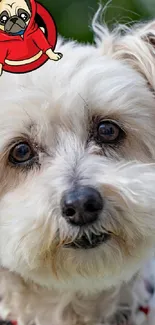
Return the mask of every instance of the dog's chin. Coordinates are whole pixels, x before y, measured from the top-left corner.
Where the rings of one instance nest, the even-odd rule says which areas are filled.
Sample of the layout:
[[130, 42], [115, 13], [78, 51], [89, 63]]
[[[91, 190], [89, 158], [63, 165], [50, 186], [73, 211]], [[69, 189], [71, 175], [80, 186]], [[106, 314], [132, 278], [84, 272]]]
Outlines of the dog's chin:
[[84, 250], [96, 248], [105, 243], [109, 240], [110, 240], [110, 236], [111, 237], [109, 233], [102, 233], [94, 234], [92, 233], [88, 235], [85, 234], [81, 236], [82, 237], [76, 239], [72, 242], [65, 245], [66, 248], [81, 249], [86, 249]]

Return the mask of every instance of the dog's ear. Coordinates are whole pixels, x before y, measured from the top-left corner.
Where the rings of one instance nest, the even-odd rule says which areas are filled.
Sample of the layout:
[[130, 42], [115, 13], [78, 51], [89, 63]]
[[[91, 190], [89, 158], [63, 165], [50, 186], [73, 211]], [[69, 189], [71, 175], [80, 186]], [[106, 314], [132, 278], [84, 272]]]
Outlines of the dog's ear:
[[125, 62], [129, 64], [133, 67], [144, 76], [147, 80], [152, 89], [155, 90], [155, 21], [146, 24], [138, 25], [133, 26], [131, 29], [126, 29], [125, 35], [120, 35], [116, 41], [114, 48], [113, 56], [118, 59], [124, 60]]
[[155, 21], [150, 22], [145, 24], [138, 24], [134, 25], [130, 28], [126, 26], [118, 25], [112, 32], [104, 25], [100, 24], [100, 15], [101, 9], [100, 7], [97, 13], [94, 18], [92, 26], [95, 36], [95, 42], [100, 51], [105, 55], [108, 55], [120, 60], [124, 60], [125, 62], [133, 67], [144, 76], [147, 80], [152, 89], [155, 90]]
[[30, 0], [25, 0], [26, 3], [30, 11], [31, 12], [32, 12], [31, 3], [30, 5]]

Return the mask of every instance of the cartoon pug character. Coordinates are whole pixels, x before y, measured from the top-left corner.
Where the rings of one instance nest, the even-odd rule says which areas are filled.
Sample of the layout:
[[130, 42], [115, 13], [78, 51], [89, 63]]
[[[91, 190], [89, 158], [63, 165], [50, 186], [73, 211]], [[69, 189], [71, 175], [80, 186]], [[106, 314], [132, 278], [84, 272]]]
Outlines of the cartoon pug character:
[[42, 29], [38, 27], [37, 23], [35, 22], [36, 10], [36, 4], [35, 0], [0, 0], [0, 76], [3, 70], [3, 66], [6, 64], [9, 66], [18, 66], [27, 65], [38, 60], [41, 56], [46, 54], [49, 59], [56, 61], [60, 60], [62, 57], [62, 53], [56, 53], [52, 50], [51, 46], [46, 38], [44, 33]]

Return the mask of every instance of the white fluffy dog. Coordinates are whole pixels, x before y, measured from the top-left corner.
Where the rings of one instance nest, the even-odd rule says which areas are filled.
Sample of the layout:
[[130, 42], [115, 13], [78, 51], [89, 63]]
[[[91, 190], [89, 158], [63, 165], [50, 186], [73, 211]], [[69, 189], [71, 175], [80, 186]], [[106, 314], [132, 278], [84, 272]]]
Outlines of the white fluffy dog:
[[120, 301], [120, 292], [125, 290], [125, 284], [134, 281], [135, 275], [152, 253], [155, 243], [155, 66], [155, 22], [136, 26], [131, 29], [118, 27], [112, 32], [99, 24], [96, 15], [92, 24], [95, 35], [95, 45], [85, 45], [59, 39], [57, 50], [63, 53], [63, 59], [59, 62], [49, 62], [39, 69], [27, 75], [15, 75], [4, 73], [0, 80], [0, 207], [0, 263], [2, 267], [0, 277], [1, 308], [7, 317], [18, 318], [19, 324], [62, 325], [86, 325], [107, 324], [114, 321]]

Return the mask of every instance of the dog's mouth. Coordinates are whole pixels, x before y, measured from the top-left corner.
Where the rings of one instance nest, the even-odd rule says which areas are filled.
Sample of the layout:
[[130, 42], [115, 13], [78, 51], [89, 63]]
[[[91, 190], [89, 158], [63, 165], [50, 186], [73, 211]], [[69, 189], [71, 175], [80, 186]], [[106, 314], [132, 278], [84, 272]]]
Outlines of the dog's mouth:
[[110, 239], [111, 235], [109, 233], [105, 233], [95, 234], [92, 233], [88, 235], [90, 236], [84, 235], [78, 239], [77, 239], [74, 241], [65, 245], [65, 247], [69, 248], [78, 249], [90, 249], [95, 248], [106, 242]]

